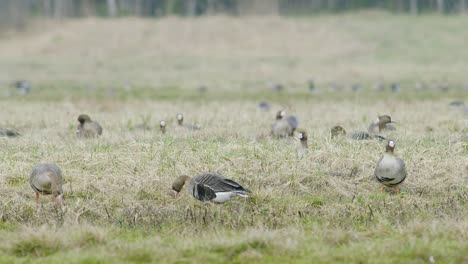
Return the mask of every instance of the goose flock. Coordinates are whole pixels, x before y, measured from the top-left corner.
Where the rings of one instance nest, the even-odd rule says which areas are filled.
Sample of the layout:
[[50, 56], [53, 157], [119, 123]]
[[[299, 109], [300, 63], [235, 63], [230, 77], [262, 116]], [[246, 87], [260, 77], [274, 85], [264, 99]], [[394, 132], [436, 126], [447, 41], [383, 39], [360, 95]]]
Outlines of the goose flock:
[[[353, 140], [366, 140], [370, 139], [387, 140], [386, 150], [376, 165], [374, 174], [376, 179], [382, 186], [382, 190], [390, 190], [399, 192], [399, 185], [405, 180], [407, 175], [405, 163], [402, 159], [395, 156], [394, 151], [396, 145], [394, 140], [388, 139], [378, 133], [388, 130], [396, 130], [391, 124], [395, 123], [389, 115], [380, 115], [375, 121], [370, 123], [368, 131], [353, 131], [348, 137]], [[184, 186], [192, 197], [203, 202], [210, 201], [216, 203], [224, 203], [237, 196], [246, 198], [251, 191], [243, 187], [235, 181], [214, 173], [205, 173], [192, 177], [183, 175], [176, 178], [172, 185], [172, 194], [177, 198]], [[62, 205], [63, 197], [63, 179], [60, 167], [51, 163], [41, 163], [34, 166], [29, 178], [29, 183], [36, 195], [36, 200], [38, 204], [40, 195], [51, 195], [53, 201]], [[271, 137], [276, 138], [294, 138], [300, 142], [298, 149], [298, 157], [303, 158], [308, 152], [308, 137], [306, 131], [298, 129], [299, 121], [295, 115], [289, 115], [283, 110], [279, 110], [271, 127]], [[79, 123], [76, 132], [77, 138], [97, 138], [103, 134], [103, 127], [96, 121], [92, 120], [88, 114], [81, 114], [77, 119]], [[187, 125], [183, 123], [185, 117], [179, 112], [176, 116], [177, 123], [176, 130], [196, 131], [202, 128], [193, 124]], [[339, 125], [335, 125], [330, 131], [330, 138], [346, 137], [346, 130]], [[11, 129], [0, 128], [0, 136], [17, 137], [19, 133]], [[167, 134], [166, 120], [160, 120], [159, 127], [162, 134]]]

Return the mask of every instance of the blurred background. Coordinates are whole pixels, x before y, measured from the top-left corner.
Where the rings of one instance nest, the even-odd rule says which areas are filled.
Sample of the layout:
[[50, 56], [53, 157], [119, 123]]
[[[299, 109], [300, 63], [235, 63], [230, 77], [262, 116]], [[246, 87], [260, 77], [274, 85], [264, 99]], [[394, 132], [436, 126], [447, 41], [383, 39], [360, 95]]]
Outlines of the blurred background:
[[3, 26], [12, 26], [20, 30], [29, 18], [46, 17], [58, 19], [94, 16], [107, 17], [123, 16], [160, 17], [171, 15], [185, 16], [189, 17], [218, 14], [227, 14], [236, 16], [249, 15], [310, 15], [320, 13], [336, 13], [364, 9], [379, 9], [397, 13], [409, 13], [415, 15], [422, 13], [437, 12], [443, 14], [459, 14], [467, 12], [467, 5], [466, 0], [337, 0], [1, 0], [0, 4], [1, 16]]
[[464, 74], [468, 71], [466, 41], [468, 37], [467, 0], [177, 0], [0, 0], [0, 87], [12, 87], [13, 83], [24, 80], [41, 91], [40, 96], [49, 97], [75, 96], [92, 91], [103, 96], [132, 96], [166, 98], [178, 96], [194, 97], [201, 91], [209, 91], [208, 96], [223, 97], [232, 92], [235, 97], [241, 94], [254, 97], [265, 97], [268, 91], [287, 91], [292, 94], [326, 91], [364, 91], [392, 89], [392, 91], [450, 91], [467, 92], [468, 84]]

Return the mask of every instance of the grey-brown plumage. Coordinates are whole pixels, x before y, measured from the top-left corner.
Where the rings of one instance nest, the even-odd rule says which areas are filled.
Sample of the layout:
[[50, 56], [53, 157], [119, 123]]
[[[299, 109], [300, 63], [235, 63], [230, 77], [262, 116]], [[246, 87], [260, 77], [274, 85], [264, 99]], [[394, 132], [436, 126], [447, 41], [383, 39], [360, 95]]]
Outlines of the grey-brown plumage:
[[25, 80], [19, 80], [14, 82], [14, 86], [18, 94], [23, 94], [21, 95], [27, 94], [31, 92], [31, 84], [29, 81]]
[[[361, 140], [376, 139], [385, 140], [385, 137], [384, 137], [380, 135], [370, 133], [363, 131], [352, 131], [348, 137], [354, 140]], [[335, 138], [341, 136], [346, 136], [346, 131], [343, 127], [339, 126], [334, 126], [330, 131], [331, 138]]]
[[50, 163], [41, 163], [34, 166], [29, 178], [30, 185], [36, 194], [36, 202], [39, 202], [39, 195], [50, 195], [59, 202], [62, 202], [63, 188], [62, 190], [63, 181], [61, 169], [57, 165]]
[[389, 140], [386, 147], [386, 151], [377, 163], [375, 170], [375, 176], [378, 181], [382, 184], [387, 187], [395, 187], [402, 183], [406, 178], [407, 175], [406, 168], [404, 161], [394, 155], [395, 142], [393, 140]]
[[21, 135], [16, 131], [11, 129], [0, 128], [0, 136], [9, 137], [16, 137]]
[[226, 178], [218, 174], [210, 173], [198, 175], [192, 178], [190, 176], [184, 175], [178, 177], [172, 186], [172, 189], [178, 194], [182, 189], [184, 185], [187, 185], [187, 190], [194, 198], [204, 202], [207, 201], [212, 201], [216, 203], [223, 203], [228, 201], [235, 196], [248, 197], [247, 194], [249, 190], [242, 187], [241, 185], [234, 181]]
[[187, 125], [183, 123], [184, 119], [184, 117], [182, 113], [178, 113], [176, 117], [177, 117], [178, 127], [184, 128], [193, 131], [200, 130], [201, 128], [200, 126], [196, 125], [189, 124]]
[[381, 132], [385, 130], [395, 130], [397, 129], [393, 126], [389, 124], [391, 123], [395, 123], [391, 118], [389, 115], [381, 115], [383, 116], [378, 116], [378, 118], [373, 122], [369, 125], [368, 132], [371, 133], [376, 133]]
[[80, 138], [93, 138], [102, 135], [103, 130], [101, 126], [98, 122], [92, 120], [89, 116], [85, 114], [81, 114], [78, 118], [79, 124], [76, 131], [76, 135]]
[[293, 136], [295, 130], [297, 129], [298, 125], [298, 120], [296, 116], [290, 115], [286, 116], [285, 112], [283, 110], [279, 110], [281, 111], [278, 111], [276, 117], [276, 121], [272, 126], [272, 135], [276, 137], [284, 137]]

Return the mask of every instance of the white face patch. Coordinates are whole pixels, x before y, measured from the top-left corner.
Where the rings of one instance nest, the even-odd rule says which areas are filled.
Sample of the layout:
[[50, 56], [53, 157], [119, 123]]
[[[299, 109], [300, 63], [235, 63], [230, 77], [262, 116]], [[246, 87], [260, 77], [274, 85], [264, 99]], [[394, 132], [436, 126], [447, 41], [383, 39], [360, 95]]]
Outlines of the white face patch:
[[177, 117], [178, 120], [182, 120], [183, 118], [184, 117], [180, 114], [178, 114]]
[[167, 125], [166, 124], [165, 121], [160, 121], [160, 125], [163, 126]]
[[395, 145], [394, 141], [389, 141], [388, 143], [389, 147], [390, 147], [394, 148], [395, 146]]
[[378, 117], [375, 121], [375, 123], [379, 123], [380, 121], [380, 119]]
[[283, 111], [281, 111], [280, 114], [281, 117], [284, 117], [285, 116], [285, 112]]
[[299, 133], [298, 138], [301, 139], [303, 138], [303, 133]]

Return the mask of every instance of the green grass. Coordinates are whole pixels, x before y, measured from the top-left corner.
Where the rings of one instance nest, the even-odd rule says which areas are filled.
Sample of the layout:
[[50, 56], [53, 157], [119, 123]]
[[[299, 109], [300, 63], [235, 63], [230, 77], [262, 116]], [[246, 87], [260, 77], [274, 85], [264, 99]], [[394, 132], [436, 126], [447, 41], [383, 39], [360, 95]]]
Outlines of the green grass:
[[[194, 21], [176, 18], [157, 20], [120, 19], [67, 21], [61, 26], [50, 23], [44, 32], [33, 31], [3, 38], [0, 46], [0, 88], [16, 78], [30, 79], [33, 84], [32, 93], [22, 96], [14, 94], [12, 88], [0, 95], [0, 127], [16, 128], [23, 136], [16, 138], [0, 138], [0, 263], [380, 263], [428, 263], [431, 256], [439, 263], [463, 263], [468, 261], [467, 183], [468, 131], [465, 110], [447, 106], [452, 99], [466, 100], [465, 79], [464, 17], [419, 16], [412, 17], [366, 12], [339, 16], [321, 15], [310, 18], [202, 18]], [[397, 131], [386, 134], [397, 141], [396, 154], [406, 161], [408, 175], [400, 194], [382, 193], [373, 177], [374, 166], [384, 149], [384, 141], [329, 140], [329, 129], [338, 123], [348, 131], [365, 129], [378, 114], [389, 114], [397, 123]], [[193, 175], [205, 172], [219, 172], [253, 191], [248, 199], [239, 198], [222, 205], [197, 202], [185, 192], [176, 200], [169, 195], [171, 183], [180, 174]], [[50, 202], [50, 197], [41, 197], [40, 207], [35, 204], [33, 191], [28, 184], [28, 176], [34, 164], [47, 161], [57, 163], [64, 172], [65, 206], [60, 208]], [[304, 158], [297, 158], [298, 142], [292, 139], [279, 140], [268, 137], [275, 114], [280, 108], [298, 116], [301, 128], [308, 132], [310, 150]], [[75, 137], [76, 117], [84, 112], [101, 123], [105, 132], [100, 139], [80, 140]], [[376, 92], [370, 88], [379, 79], [401, 81], [402, 93]], [[446, 93], [436, 89], [417, 91], [413, 88], [418, 81], [436, 82], [446, 79], [451, 87]], [[186, 123], [198, 123], [204, 129], [193, 133], [177, 129], [175, 115], [184, 112]], [[327, 88], [333, 82], [348, 86], [357, 81], [366, 87], [360, 92], [333, 92]], [[270, 81], [284, 82], [288, 89], [278, 93], [268, 90], [265, 85]], [[307, 91], [306, 82], [313, 76], [322, 91], [312, 94]], [[268, 100], [273, 107], [264, 113], [255, 107], [259, 100]], [[160, 135], [158, 122], [163, 119], [168, 123], [168, 134]], [[195, 88], [203, 82], [209, 90], [201, 95]]]

